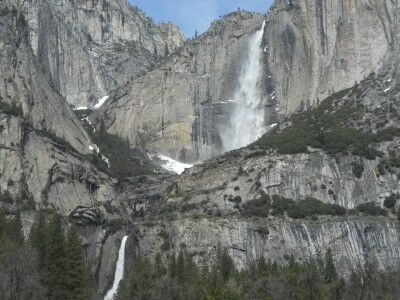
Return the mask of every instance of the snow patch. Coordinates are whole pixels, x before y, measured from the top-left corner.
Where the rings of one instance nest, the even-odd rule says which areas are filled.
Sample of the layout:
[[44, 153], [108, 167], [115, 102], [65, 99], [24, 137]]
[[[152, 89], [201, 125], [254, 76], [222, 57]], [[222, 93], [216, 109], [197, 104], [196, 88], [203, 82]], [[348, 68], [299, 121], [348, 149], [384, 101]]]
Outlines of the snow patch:
[[89, 108], [85, 106], [81, 106], [73, 109], [75, 111], [83, 110], [87, 110]]
[[104, 97], [100, 99], [96, 105], [95, 104], [93, 108], [95, 109], [99, 109], [105, 102], [109, 97], [110, 96], [104, 96]]
[[108, 158], [103, 155], [100, 156], [102, 156], [102, 160], [107, 164], [108, 168], [110, 168], [110, 162]]
[[150, 155], [149, 153], [149, 156], [152, 160], [155, 156], [156, 157], [161, 160], [161, 166], [165, 169], [171, 172], [175, 173], [179, 175], [183, 173], [185, 170], [193, 167], [193, 165], [180, 162], [173, 159], [164, 155], [160, 154]]
[[97, 153], [101, 152], [100, 151], [100, 150], [97, 145], [93, 144], [91, 145], [89, 145], [89, 150], [93, 152], [94, 151]]
[[386, 93], [391, 90], [391, 87], [390, 87], [386, 89], [385, 88], [384, 93]]

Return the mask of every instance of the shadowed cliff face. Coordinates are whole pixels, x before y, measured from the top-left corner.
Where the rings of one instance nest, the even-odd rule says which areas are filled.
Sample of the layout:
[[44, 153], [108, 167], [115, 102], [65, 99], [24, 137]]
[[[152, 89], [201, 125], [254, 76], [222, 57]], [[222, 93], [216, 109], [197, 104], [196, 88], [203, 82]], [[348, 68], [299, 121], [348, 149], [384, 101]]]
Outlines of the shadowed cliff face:
[[122, 0], [104, 1], [93, 0], [65, 1], [31, 0], [26, 2], [26, 18], [29, 24], [32, 47], [41, 62], [41, 67], [54, 89], [66, 97], [67, 101], [76, 106], [94, 104], [101, 98], [108, 94], [110, 90], [131, 80], [140, 74], [149, 70], [158, 58], [163, 57], [176, 50], [183, 42], [183, 37], [177, 28], [169, 23], [157, 25], [137, 9], [131, 7], [127, 2]]

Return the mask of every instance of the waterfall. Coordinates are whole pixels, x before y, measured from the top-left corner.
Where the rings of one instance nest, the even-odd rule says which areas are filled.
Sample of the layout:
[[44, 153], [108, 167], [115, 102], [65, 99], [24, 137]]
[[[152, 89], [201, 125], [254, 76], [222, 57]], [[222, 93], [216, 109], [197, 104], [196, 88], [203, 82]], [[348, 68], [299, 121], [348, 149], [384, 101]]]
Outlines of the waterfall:
[[115, 271], [114, 281], [112, 286], [110, 290], [109, 290], [104, 298], [104, 300], [112, 300], [117, 292], [119, 283], [123, 278], [124, 272], [125, 252], [125, 247], [128, 236], [124, 236], [121, 242], [120, 248], [119, 250], [117, 263]]
[[261, 106], [262, 95], [260, 85], [262, 77], [262, 41], [265, 25], [265, 20], [262, 27], [250, 37], [248, 46], [247, 55], [238, 79], [238, 85], [234, 95], [234, 105], [230, 115], [228, 126], [221, 131], [221, 137], [224, 150], [228, 151], [246, 146], [255, 141], [265, 133], [264, 118], [264, 112]]

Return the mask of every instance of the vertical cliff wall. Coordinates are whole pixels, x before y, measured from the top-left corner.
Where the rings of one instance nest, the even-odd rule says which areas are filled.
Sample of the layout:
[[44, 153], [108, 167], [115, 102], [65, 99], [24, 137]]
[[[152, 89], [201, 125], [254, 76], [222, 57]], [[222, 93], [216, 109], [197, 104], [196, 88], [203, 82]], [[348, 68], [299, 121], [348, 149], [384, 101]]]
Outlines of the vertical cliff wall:
[[221, 143], [217, 128], [218, 124], [228, 122], [227, 113], [230, 107], [230, 100], [234, 99], [242, 63], [247, 52], [248, 40], [252, 33], [260, 29], [264, 19], [263, 15], [241, 12], [237, 12], [226, 16], [220, 20], [214, 22], [207, 32], [195, 39], [186, 43], [181, 50], [167, 58], [154, 70], [139, 78], [123, 90], [116, 92], [99, 112], [93, 117], [93, 121], [105, 120], [105, 124], [108, 130], [130, 140], [133, 144], [144, 143], [153, 150], [158, 151], [177, 159], [189, 161], [208, 158], [221, 152]]
[[271, 102], [280, 114], [285, 115], [314, 104], [333, 93], [352, 86], [380, 68], [396, 46], [394, 37], [398, 24], [395, 19], [399, 9], [398, 1], [374, 0], [343, 0], [321, 1], [287, 0], [277, 0], [268, 14], [265, 35], [265, 46], [266, 79]]
[[157, 59], [175, 51], [183, 42], [183, 37], [176, 27], [168, 23], [157, 25], [140, 11], [132, 7], [125, 0], [83, 0], [75, 1], [59, 0], [55, 1], [41, 0], [31, 0], [26, 2], [26, 17], [29, 24], [32, 47], [41, 62], [41, 67], [52, 86], [66, 98], [68, 102], [77, 106], [83, 105], [94, 104], [112, 89], [123, 84], [150, 69]]

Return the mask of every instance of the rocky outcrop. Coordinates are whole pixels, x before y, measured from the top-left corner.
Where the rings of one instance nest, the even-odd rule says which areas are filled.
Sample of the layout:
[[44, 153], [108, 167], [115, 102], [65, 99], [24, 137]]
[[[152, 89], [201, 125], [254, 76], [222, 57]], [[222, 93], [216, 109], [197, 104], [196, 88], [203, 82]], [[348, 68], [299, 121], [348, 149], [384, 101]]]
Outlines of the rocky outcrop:
[[240, 68], [240, 61], [245, 59], [244, 55], [249, 35], [261, 27], [263, 20], [263, 15], [241, 12], [231, 14], [213, 23], [210, 29], [202, 35], [186, 43], [181, 50], [167, 58], [159, 67], [136, 80], [123, 91], [119, 91], [112, 95], [102, 110], [93, 117], [96, 121], [104, 120], [109, 132], [117, 134], [130, 140], [133, 145], [144, 143], [151, 149], [180, 160], [190, 161], [207, 158], [220, 152], [220, 141], [217, 129], [218, 124], [225, 117], [224, 112], [230, 104], [225, 101], [233, 98]]
[[33, 50], [41, 62], [41, 67], [53, 88], [65, 97], [68, 102], [76, 106], [95, 104], [101, 98], [108, 94], [110, 90], [129, 81], [144, 72], [149, 70], [157, 59], [175, 51], [183, 42], [183, 37], [176, 27], [168, 23], [157, 25], [138, 9], [130, 6], [126, 0], [81, 0], [77, 1], [61, 0], [54, 1], [40, 0], [30, 0], [25, 3], [26, 17], [30, 27], [30, 38]]
[[247, 219], [232, 217], [225, 218], [197, 217], [195, 218], [180, 218], [162, 224], [156, 223], [140, 227], [143, 237], [140, 242], [142, 255], [152, 255], [160, 251], [164, 240], [159, 238], [160, 232], [168, 232], [172, 252], [178, 252], [183, 244], [189, 253], [193, 253], [196, 261], [200, 262], [216, 253], [218, 246], [226, 247], [238, 268], [246, 267], [249, 263], [261, 258], [282, 264], [287, 263], [287, 259], [292, 256], [299, 262], [306, 262], [312, 259], [323, 258], [328, 248], [334, 253], [334, 259], [341, 276], [348, 277], [352, 271], [362, 270], [366, 264], [376, 265], [382, 271], [398, 270], [400, 250], [399, 243], [400, 239], [398, 222], [375, 217], [371, 218], [354, 218], [350, 219], [322, 218], [317, 221], [307, 220], [303, 221], [262, 219]]
[[298, 109], [303, 109], [316, 104], [331, 94], [352, 86], [383, 66], [386, 60], [398, 45], [396, 39], [396, 29], [399, 24], [397, 20], [400, 8], [397, 1], [366, 1], [348, 1], [336, 0], [327, 2], [323, 1], [277, 0], [268, 13], [265, 34], [265, 49], [266, 79], [269, 93], [275, 102], [276, 107], [281, 115], [287, 115]]

